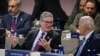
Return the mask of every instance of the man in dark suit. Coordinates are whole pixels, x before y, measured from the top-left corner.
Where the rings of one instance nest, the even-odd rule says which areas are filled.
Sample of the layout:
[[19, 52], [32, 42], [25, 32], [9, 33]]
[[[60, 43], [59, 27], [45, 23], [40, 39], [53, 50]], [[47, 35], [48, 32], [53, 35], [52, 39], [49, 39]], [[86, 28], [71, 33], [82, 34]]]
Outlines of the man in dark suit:
[[[21, 49], [34, 51], [45, 52], [52, 51], [54, 49], [58, 49], [58, 45], [62, 44], [61, 43], [61, 41], [60, 34], [58, 32], [51, 30], [53, 23], [53, 15], [49, 12], [43, 12], [40, 17], [40, 29], [34, 30], [30, 32], [29, 33], [26, 40], [22, 45], [23, 46], [19, 46], [17, 43], [16, 39], [12, 39], [13, 41], [13, 43], [12, 48], [16, 49], [21, 48]], [[44, 34], [41, 39], [41, 36], [43, 32]], [[39, 45], [39, 46], [37, 49], [36, 46]]]
[[[60, 0], [35, 0], [35, 6], [34, 6], [34, 10], [33, 10], [32, 17], [31, 18], [32, 20], [39, 19], [41, 13], [45, 11], [48, 11], [51, 12], [53, 15], [54, 16], [54, 26], [58, 27], [59, 28], [63, 30], [65, 23], [68, 20], [68, 17], [65, 12], [62, 9], [60, 4]], [[57, 26], [58, 24], [59, 26]], [[61, 26], [59, 27], [59, 26]]]
[[[17, 34], [23, 34], [25, 36], [31, 28], [30, 15], [20, 10], [21, 2], [20, 0], [10, 0], [8, 1], [8, 11], [9, 13], [3, 16], [2, 24], [1, 27], [6, 29], [6, 33], [7, 35], [10, 35], [11, 32], [12, 30], [15, 31]], [[16, 21], [13, 23], [14, 20]], [[15, 26], [13, 27], [13, 25]], [[14, 24], [15, 23], [15, 25]], [[14, 29], [13, 29], [14, 28]]]
[[80, 34], [84, 36], [83, 40], [84, 39], [86, 40], [81, 43], [80, 44], [80, 45], [77, 50], [74, 56], [88, 56], [88, 55], [92, 56], [94, 53], [95, 55], [94, 56], [95, 56], [100, 53], [100, 43], [99, 45], [100, 41], [100, 37], [97, 36], [94, 31], [95, 28], [93, 18], [89, 16], [83, 16], [82, 18], [81, 16], [81, 20], [80, 18], [78, 29]]

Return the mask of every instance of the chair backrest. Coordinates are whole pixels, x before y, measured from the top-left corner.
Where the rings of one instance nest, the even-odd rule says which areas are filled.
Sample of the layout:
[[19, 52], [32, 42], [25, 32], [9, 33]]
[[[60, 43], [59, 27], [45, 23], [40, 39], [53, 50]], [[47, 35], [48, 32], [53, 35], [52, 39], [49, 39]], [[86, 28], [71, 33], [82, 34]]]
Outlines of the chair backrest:
[[[71, 32], [67, 30], [68, 31], [62, 31], [61, 38], [62, 46], [63, 44], [64, 48], [65, 54], [70, 54], [70, 53], [74, 54], [76, 50], [78, 45], [79, 45], [79, 39], [77, 38], [71, 38], [71, 33]], [[67, 34], [70, 34], [70, 36], [68, 36], [66, 37]]]
[[0, 28], [0, 48], [4, 48], [5, 44], [5, 29], [4, 28]]

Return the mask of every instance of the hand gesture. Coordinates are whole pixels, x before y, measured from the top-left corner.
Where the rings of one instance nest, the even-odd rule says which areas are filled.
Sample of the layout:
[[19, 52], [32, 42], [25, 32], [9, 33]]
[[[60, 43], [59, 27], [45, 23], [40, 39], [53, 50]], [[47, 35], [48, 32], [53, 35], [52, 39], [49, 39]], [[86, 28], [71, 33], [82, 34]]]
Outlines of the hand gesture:
[[51, 38], [48, 42], [47, 40], [43, 38], [44, 39], [40, 39], [38, 44], [45, 48], [46, 50], [50, 50], [51, 49], [50, 44], [52, 39]]

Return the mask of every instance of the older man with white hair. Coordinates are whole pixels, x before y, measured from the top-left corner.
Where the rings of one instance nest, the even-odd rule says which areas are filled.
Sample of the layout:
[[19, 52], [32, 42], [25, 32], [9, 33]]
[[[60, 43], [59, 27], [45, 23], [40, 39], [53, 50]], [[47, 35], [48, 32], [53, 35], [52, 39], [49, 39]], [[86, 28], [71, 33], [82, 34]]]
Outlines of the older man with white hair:
[[78, 30], [81, 36], [82, 34], [84, 37], [82, 41], [77, 49], [76, 53], [74, 55], [72, 54], [67, 55], [70, 56], [89, 56], [87, 55], [91, 56], [93, 55], [96, 56], [98, 54], [100, 54], [100, 43], [99, 45], [100, 41], [100, 37], [96, 35], [96, 33], [94, 31], [95, 27], [94, 22], [92, 17], [88, 16], [84, 16], [80, 18], [79, 23]]
[[[80, 18], [79, 23], [78, 29], [80, 34], [83, 35], [84, 35], [83, 41], [82, 42], [78, 48], [74, 56], [85, 56], [90, 55], [91, 56], [92, 55], [96, 55], [100, 53], [100, 43], [99, 45], [100, 41], [100, 38], [96, 35], [94, 31], [95, 27], [94, 22], [92, 17], [88, 16], [84, 16]], [[95, 54], [92, 53], [95, 51], [96, 51]], [[89, 52], [90, 52], [90, 53], [89, 54]]]

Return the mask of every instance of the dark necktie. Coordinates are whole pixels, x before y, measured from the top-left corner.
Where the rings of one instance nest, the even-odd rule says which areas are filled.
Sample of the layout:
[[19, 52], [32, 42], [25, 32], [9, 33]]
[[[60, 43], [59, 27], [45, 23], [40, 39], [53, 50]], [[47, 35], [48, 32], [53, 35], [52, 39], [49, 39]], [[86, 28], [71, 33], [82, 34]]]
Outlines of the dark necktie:
[[84, 46], [86, 42], [86, 38], [84, 37], [80, 45], [77, 53], [76, 56], [80, 56], [81, 53]]
[[12, 30], [16, 30], [16, 17], [13, 17], [12, 22]]
[[41, 36], [37, 42], [35, 47], [34, 50], [34, 51], [38, 51], [38, 50], [40, 46], [38, 43], [38, 41], [42, 38], [43, 38], [44, 33], [42, 33]]

